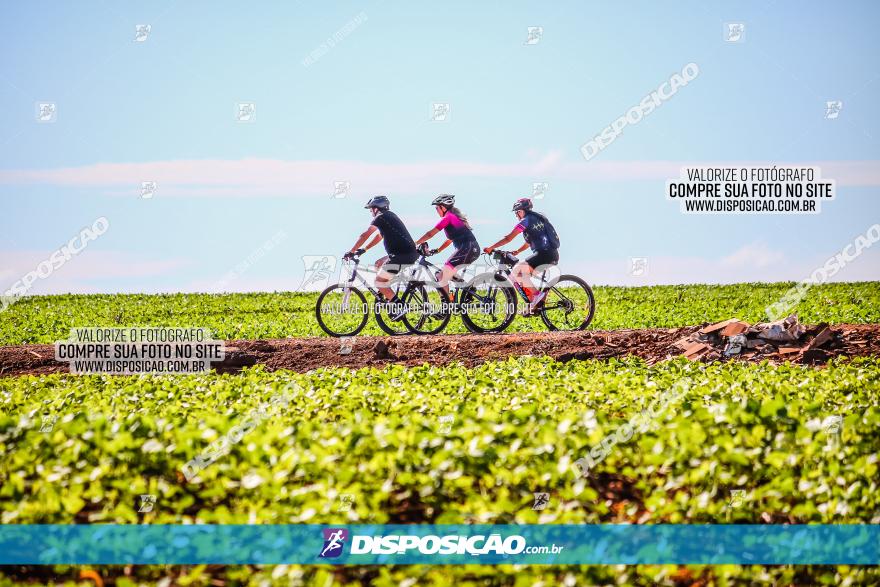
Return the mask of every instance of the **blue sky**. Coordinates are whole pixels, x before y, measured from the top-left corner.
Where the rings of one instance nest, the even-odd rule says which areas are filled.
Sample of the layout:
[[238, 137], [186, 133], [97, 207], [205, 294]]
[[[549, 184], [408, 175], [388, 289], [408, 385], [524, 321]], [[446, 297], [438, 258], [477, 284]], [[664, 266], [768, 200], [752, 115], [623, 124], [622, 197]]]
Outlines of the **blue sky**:
[[[418, 237], [435, 219], [429, 203], [434, 193], [455, 193], [485, 246], [512, 228], [511, 201], [531, 193], [533, 181], [550, 185], [539, 206], [562, 234], [562, 266], [595, 283], [636, 284], [799, 280], [880, 219], [880, 154], [878, 5], [867, 1], [833, 5], [798, 2], [555, 3], [517, 2], [504, 4], [373, 2], [243, 4], [171, 1], [167, 2], [20, 3], [6, 7], [0, 29], [0, 287], [3, 291], [100, 215], [110, 220], [110, 230], [50, 276], [36, 282], [31, 293], [205, 291], [213, 286], [280, 230], [288, 235], [227, 285], [238, 291], [296, 289], [303, 280], [303, 255], [340, 255], [370, 220], [362, 204], [373, 193], [384, 192]], [[665, 183], [685, 163], [741, 163], [820, 165], [838, 184], [838, 197], [815, 216], [685, 216], [663, 196]], [[699, 64], [699, 76], [592, 160], [585, 161], [579, 148], [690, 61]], [[837, 274], [839, 281], [876, 279], [880, 273], [880, 245]], [[726, 43], [722, 32], [726, 22], [745, 23], [744, 42]], [[57, 119], [49, 124], [35, 121], [36, 103], [56, 103]], [[255, 103], [255, 122], [236, 122], [236, 103]], [[450, 103], [448, 121], [429, 120], [434, 102]], [[636, 277], [629, 272], [632, 257], [648, 258], [648, 271]], [[838, 119], [823, 117], [827, 100], [843, 101]], [[335, 181], [351, 181], [348, 197], [331, 199]], [[142, 181], [159, 182], [153, 199], [139, 198]], [[525, 44], [529, 26], [544, 27], [539, 43]], [[152, 27], [143, 43], [134, 40], [138, 23]], [[339, 31], [334, 47], [320, 48]]]

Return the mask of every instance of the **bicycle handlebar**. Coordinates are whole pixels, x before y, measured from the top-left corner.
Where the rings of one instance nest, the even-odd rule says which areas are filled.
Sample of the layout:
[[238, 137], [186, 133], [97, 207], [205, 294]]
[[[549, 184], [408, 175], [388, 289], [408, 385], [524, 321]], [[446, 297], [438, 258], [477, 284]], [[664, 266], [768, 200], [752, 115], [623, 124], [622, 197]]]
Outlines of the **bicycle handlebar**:
[[501, 250], [494, 250], [492, 253], [492, 257], [503, 264], [508, 265], [514, 265], [518, 262], [518, 258], [510, 252]]
[[349, 260], [357, 262], [359, 261], [361, 255], [363, 255], [366, 251], [363, 249], [358, 249], [353, 252], [347, 252], [342, 256], [343, 260]]

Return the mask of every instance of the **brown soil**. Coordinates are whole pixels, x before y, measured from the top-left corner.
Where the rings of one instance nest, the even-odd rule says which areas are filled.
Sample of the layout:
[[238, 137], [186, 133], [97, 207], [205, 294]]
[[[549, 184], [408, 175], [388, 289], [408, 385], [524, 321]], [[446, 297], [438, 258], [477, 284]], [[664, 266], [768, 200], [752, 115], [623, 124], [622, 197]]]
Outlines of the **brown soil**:
[[[457, 335], [378, 337], [355, 337], [350, 354], [341, 354], [340, 339], [321, 337], [294, 338], [279, 340], [227, 340], [225, 361], [213, 364], [218, 372], [237, 372], [243, 367], [261, 364], [270, 370], [287, 369], [301, 372], [328, 366], [356, 368], [394, 363], [411, 366], [427, 363], [442, 365], [457, 362], [470, 367], [487, 361], [527, 355], [548, 356], [561, 361], [632, 356], [639, 357], [652, 364], [682, 354], [682, 350], [673, 344], [695, 333], [701, 325], [674, 329], [648, 329], [605, 331], [524, 333], [493, 335]], [[747, 352], [730, 360], [780, 363], [787, 362], [820, 365], [837, 356], [880, 356], [880, 324], [832, 325], [833, 337], [819, 349], [783, 356], [777, 353]], [[56, 373], [68, 371], [67, 363], [55, 362], [53, 345], [0, 346], [0, 376]], [[705, 361], [718, 360], [720, 353], [715, 351], [699, 359]]]

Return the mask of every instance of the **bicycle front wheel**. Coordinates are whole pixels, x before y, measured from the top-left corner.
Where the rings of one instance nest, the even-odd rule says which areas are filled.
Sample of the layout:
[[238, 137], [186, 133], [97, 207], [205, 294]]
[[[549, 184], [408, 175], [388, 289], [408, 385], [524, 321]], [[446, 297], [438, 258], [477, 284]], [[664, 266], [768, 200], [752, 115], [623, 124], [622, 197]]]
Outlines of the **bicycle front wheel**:
[[462, 289], [460, 297], [460, 309], [462, 320], [470, 331], [480, 333], [495, 333], [500, 332], [507, 328], [513, 320], [516, 314], [517, 296], [510, 283], [505, 279], [498, 278], [493, 274], [487, 274], [476, 277]]
[[595, 301], [593, 293], [590, 287], [585, 281], [578, 277], [570, 275], [561, 275], [554, 285], [547, 289], [547, 295], [540, 311], [541, 318], [550, 331], [569, 331], [586, 329], [594, 317], [595, 309]]
[[337, 284], [330, 286], [321, 292], [317, 301], [315, 311], [318, 324], [328, 335], [336, 337], [353, 336], [359, 333], [367, 323], [369, 310], [369, 306], [363, 293], [355, 287], [345, 284]]

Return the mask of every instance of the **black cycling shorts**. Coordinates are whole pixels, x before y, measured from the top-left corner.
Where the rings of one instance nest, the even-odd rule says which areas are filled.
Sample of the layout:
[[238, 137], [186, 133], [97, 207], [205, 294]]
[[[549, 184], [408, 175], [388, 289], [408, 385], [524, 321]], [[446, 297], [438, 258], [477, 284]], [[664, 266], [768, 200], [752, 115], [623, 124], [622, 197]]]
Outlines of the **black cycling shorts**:
[[468, 244], [456, 249], [446, 262], [445, 264], [454, 268], [466, 264], [470, 264], [479, 258], [481, 251], [479, 245], [476, 241], [473, 241]]
[[418, 259], [418, 253], [415, 252], [411, 254], [397, 255], [388, 255], [386, 263], [382, 265], [381, 269], [391, 274], [397, 274], [406, 266], [414, 264]]
[[524, 260], [533, 269], [543, 265], [555, 265], [559, 260], [558, 250], [539, 251]]

